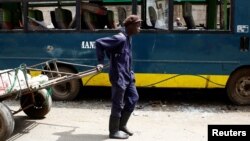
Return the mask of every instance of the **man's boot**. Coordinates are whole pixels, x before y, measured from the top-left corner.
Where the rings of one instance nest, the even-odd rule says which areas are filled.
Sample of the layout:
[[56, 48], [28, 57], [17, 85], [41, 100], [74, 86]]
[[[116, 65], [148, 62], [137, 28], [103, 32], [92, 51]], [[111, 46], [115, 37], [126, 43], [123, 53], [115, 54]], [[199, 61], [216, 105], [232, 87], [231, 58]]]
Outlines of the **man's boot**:
[[120, 121], [120, 129], [119, 127], [120, 130], [125, 132], [126, 133], [130, 136], [134, 135], [133, 134], [133, 132], [129, 131], [127, 127], [127, 123], [131, 115], [131, 112], [122, 112], [122, 115]]
[[110, 116], [109, 125], [109, 129], [110, 135], [109, 133], [109, 138], [114, 139], [126, 139], [130, 136], [128, 134], [124, 132], [119, 130], [120, 120], [120, 118]]

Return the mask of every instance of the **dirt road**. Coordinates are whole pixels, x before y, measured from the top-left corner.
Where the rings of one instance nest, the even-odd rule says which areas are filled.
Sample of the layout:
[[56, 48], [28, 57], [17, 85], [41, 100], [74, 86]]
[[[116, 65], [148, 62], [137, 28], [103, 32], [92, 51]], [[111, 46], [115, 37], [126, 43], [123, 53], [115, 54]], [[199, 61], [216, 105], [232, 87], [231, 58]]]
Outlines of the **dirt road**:
[[[223, 100], [218, 100], [216, 96], [208, 99], [200, 97], [198, 99], [192, 100], [193, 95], [192, 95], [187, 98], [182, 98], [183, 96], [176, 97], [172, 99], [172, 97], [145, 98], [141, 100], [132, 116], [128, 126], [136, 133], [127, 140], [132, 141], [174, 141], [207, 141], [207, 124], [250, 124], [250, 106], [236, 106], [229, 104]], [[49, 114], [43, 120], [34, 120], [27, 118], [23, 111], [15, 116], [15, 130], [12, 136], [8, 141], [109, 141], [108, 134], [108, 120], [110, 112], [110, 103], [109, 98], [91, 99], [85, 100], [81, 100], [73, 102], [53, 102], [53, 106]], [[18, 109], [19, 103], [18, 101], [6, 101], [5, 103], [12, 109]]]

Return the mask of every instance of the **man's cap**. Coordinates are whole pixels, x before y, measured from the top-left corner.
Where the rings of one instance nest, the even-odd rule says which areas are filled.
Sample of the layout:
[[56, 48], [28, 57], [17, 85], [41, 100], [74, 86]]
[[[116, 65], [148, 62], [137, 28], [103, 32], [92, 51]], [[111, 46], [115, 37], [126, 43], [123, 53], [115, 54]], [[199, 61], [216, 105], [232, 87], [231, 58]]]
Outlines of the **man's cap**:
[[126, 26], [130, 25], [131, 24], [137, 23], [143, 21], [138, 17], [140, 16], [135, 15], [131, 15], [129, 16], [123, 21], [123, 25]]

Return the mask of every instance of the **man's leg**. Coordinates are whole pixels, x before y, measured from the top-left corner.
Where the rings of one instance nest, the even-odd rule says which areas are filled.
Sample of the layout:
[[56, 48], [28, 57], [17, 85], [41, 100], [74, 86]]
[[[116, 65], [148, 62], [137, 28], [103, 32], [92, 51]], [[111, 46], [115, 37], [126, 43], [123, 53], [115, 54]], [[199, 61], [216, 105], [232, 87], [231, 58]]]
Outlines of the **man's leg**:
[[109, 123], [109, 132], [110, 132], [109, 136], [110, 138], [121, 139], [127, 139], [129, 135], [119, 129], [120, 125], [120, 122], [121, 112], [123, 108], [123, 103], [125, 91], [126, 90], [118, 86], [114, 85], [112, 87], [112, 105], [110, 118]]
[[123, 131], [131, 136], [133, 135], [133, 132], [129, 131], [127, 127], [127, 123], [131, 115], [135, 108], [137, 101], [138, 103], [139, 97], [139, 96], [136, 88], [134, 83], [131, 83], [127, 89], [126, 89], [124, 97], [125, 105], [123, 110], [121, 114], [120, 129], [122, 131]]

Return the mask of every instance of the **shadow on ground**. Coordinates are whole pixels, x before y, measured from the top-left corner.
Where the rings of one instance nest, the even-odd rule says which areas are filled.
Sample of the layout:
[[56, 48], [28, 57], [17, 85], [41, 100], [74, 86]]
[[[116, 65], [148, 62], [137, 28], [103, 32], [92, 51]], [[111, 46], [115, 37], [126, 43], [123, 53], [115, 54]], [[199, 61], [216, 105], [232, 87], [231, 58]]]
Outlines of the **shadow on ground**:
[[[184, 102], [191, 103], [195, 104], [195, 103], [199, 104], [206, 103], [215, 104], [213, 103], [219, 104], [217, 103], [224, 104], [231, 104], [226, 94], [225, 89], [176, 89], [156, 88], [138, 88], [138, 92], [140, 96], [140, 101], [145, 102], [143, 101], [147, 101], [158, 100], [167, 101], [171, 103], [175, 103]], [[110, 100], [111, 94], [111, 88], [109, 87], [84, 87], [79, 95], [76, 100], [78, 101], [85, 100]]]
[[38, 126], [38, 123], [35, 121], [30, 121], [28, 117], [26, 116], [14, 116], [15, 122], [15, 126], [14, 131], [12, 135], [7, 141], [14, 141], [18, 139], [24, 135], [27, 134], [33, 129]]
[[91, 141], [103, 141], [109, 138], [108, 137], [107, 135], [91, 134], [71, 134], [76, 130], [72, 129], [74, 130], [70, 130], [65, 132], [58, 132], [53, 134], [60, 137], [56, 140], [59, 141], [74, 141], [78, 140]]
[[[250, 106], [237, 106], [230, 102], [225, 89], [177, 89], [155, 88], [138, 88], [138, 92], [140, 96], [139, 102], [136, 108], [142, 110], [171, 111], [175, 112], [176, 111], [188, 111], [201, 110], [201, 112], [250, 112]], [[110, 108], [111, 104], [110, 100], [111, 94], [111, 87], [84, 87], [81, 93], [76, 100], [76, 102], [81, 102], [86, 101], [96, 103], [100, 102], [105, 103], [106, 101], [106, 107]], [[100, 107], [98, 108], [103, 108], [104, 106]], [[93, 107], [94, 109], [99, 107]]]

